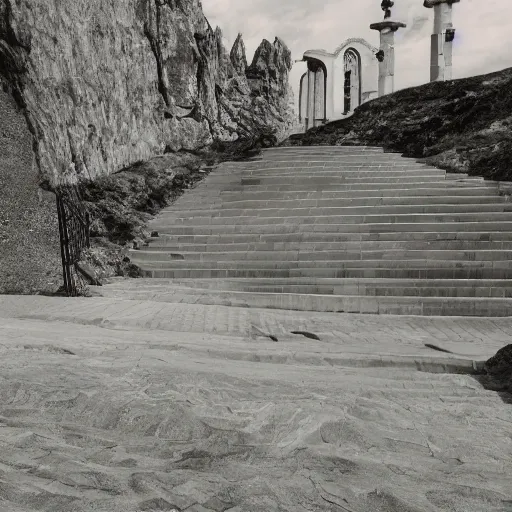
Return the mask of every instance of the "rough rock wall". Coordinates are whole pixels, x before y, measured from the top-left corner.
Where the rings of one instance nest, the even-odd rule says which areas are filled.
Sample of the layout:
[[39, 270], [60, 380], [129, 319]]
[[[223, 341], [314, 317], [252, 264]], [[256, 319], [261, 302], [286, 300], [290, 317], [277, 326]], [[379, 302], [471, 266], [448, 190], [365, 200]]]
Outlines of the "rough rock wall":
[[57, 0], [0, 0], [0, 80], [23, 110], [35, 140], [35, 154], [42, 178], [53, 185], [64, 179], [89, 178], [113, 172], [166, 151], [196, 150], [218, 140], [232, 140], [252, 133], [262, 126], [273, 126], [281, 139], [292, 124], [293, 115], [289, 110], [288, 72], [291, 68], [290, 52], [279, 38], [272, 44], [265, 40], [256, 53], [252, 64], [248, 69], [242, 40], [240, 36], [229, 54], [223, 46], [221, 30], [213, 30], [203, 15], [200, 0], [75, 0], [68, 2]]
[[0, 293], [35, 293], [41, 290], [58, 288], [61, 279], [59, 234], [56, 216], [55, 195], [38, 187], [39, 176], [32, 148], [32, 136], [27, 128], [26, 121], [12, 97], [0, 89]]

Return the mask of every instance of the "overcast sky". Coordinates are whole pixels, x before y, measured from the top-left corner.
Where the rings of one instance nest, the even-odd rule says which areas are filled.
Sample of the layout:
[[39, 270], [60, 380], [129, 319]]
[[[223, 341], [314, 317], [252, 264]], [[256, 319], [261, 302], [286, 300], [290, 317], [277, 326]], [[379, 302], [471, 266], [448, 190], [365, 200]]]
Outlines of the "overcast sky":
[[[293, 60], [301, 59], [304, 52], [310, 49], [324, 49], [331, 52], [342, 42], [351, 37], [362, 37], [375, 46], [379, 46], [379, 33], [369, 29], [369, 24], [384, 19], [380, 6], [381, 0], [202, 0], [203, 9], [212, 26], [219, 25], [224, 34], [226, 46], [230, 49], [238, 33], [242, 33], [246, 45], [248, 61], [252, 59], [255, 50], [263, 38], [272, 42], [276, 35], [284, 40], [292, 52]], [[495, 71], [512, 66], [512, 0], [462, 0], [453, 7], [453, 23], [457, 31], [454, 49], [454, 78], [463, 77]], [[433, 9], [423, 8], [423, 0], [396, 0], [392, 16], [408, 24], [396, 34], [396, 56], [395, 84], [397, 89], [427, 82], [429, 78], [430, 36], [433, 24]], [[298, 89], [298, 82], [305, 69], [305, 63], [297, 63], [290, 77], [296, 93]]]

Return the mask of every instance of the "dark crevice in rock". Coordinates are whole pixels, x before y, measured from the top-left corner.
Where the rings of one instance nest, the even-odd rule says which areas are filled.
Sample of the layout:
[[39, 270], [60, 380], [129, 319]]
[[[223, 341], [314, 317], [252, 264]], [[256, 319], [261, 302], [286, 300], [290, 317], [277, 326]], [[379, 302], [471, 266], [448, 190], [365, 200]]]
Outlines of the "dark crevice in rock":
[[429, 343], [424, 343], [425, 347], [430, 348], [437, 351], [448, 353], [454, 353], [449, 350], [445, 349]]
[[150, 26], [152, 20], [151, 7], [148, 6], [147, 11], [147, 17], [144, 23], [144, 33], [149, 42], [150, 46], [155, 58], [157, 68], [158, 84], [158, 89], [166, 106], [169, 107], [169, 101], [167, 88], [164, 82], [163, 63], [160, 46], [160, 26], [161, 22], [160, 9], [161, 2], [158, 0], [154, 0], [156, 21], [156, 35], [152, 33]]
[[320, 337], [317, 335], [316, 334], [305, 331], [292, 331], [291, 334], [300, 335], [301, 335], [307, 338], [316, 340], [320, 341]]
[[25, 117], [28, 129], [33, 137], [32, 145], [38, 169], [41, 169], [40, 164], [39, 141], [42, 136], [41, 131], [38, 127], [37, 123], [27, 108], [27, 104], [24, 95], [24, 78], [27, 71], [27, 60], [31, 51], [30, 34], [26, 35], [27, 42], [16, 35], [12, 25], [13, 18], [11, 0], [3, 0], [0, 4], [0, 83], [4, 91], [11, 95]]

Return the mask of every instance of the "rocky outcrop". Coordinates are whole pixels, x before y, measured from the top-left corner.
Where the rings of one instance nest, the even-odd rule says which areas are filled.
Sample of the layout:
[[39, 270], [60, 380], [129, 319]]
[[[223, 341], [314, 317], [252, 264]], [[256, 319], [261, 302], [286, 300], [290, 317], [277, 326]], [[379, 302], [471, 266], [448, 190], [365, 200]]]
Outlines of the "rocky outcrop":
[[263, 127], [273, 127], [281, 139], [293, 121], [293, 115], [288, 112], [290, 101], [288, 73], [291, 68], [290, 52], [279, 38], [272, 44], [265, 40], [256, 53], [251, 66], [247, 67], [243, 42], [240, 36], [229, 54], [223, 46], [221, 31], [212, 29], [202, 12], [200, 0], [75, 0], [71, 2], [56, 0], [0, 0], [0, 80], [24, 112], [34, 139], [34, 152], [42, 178], [53, 185], [63, 180], [86, 179], [115, 172], [134, 163], [163, 153], [184, 150], [195, 151], [218, 141], [229, 141], [252, 135]]
[[[122, 226], [124, 231], [136, 231], [147, 216], [177, 187], [175, 177], [181, 172], [177, 163], [183, 159], [215, 161], [219, 155], [237, 154], [273, 130], [282, 139], [293, 116], [287, 112], [289, 98], [287, 87], [290, 65], [289, 52], [280, 40], [269, 46], [275, 49], [255, 59], [263, 69], [268, 62], [269, 70], [261, 72], [261, 86], [246, 77], [247, 63], [242, 38], [238, 37], [230, 53], [223, 47], [221, 29], [212, 29], [202, 12], [200, 0], [0, 0], [0, 293], [31, 293], [55, 291], [61, 281], [59, 236], [54, 195], [47, 191], [60, 183], [81, 180], [89, 187], [104, 186], [108, 195], [109, 178], [118, 178], [110, 187], [113, 199], [102, 213], [97, 200], [93, 227], [100, 233], [104, 217], [114, 226], [103, 225], [110, 237], [116, 238], [116, 226]], [[151, 161], [163, 153], [164, 167], [141, 177], [139, 163]], [[271, 93], [260, 96], [250, 90], [265, 90]]]
[[504, 391], [512, 393], [512, 344], [509, 344], [498, 351], [495, 355], [485, 362], [484, 367], [484, 372], [487, 378], [485, 383], [487, 388], [499, 391]]
[[231, 50], [230, 55], [230, 59], [235, 72], [239, 75], [245, 75], [248, 66], [247, 62], [245, 45], [241, 34], [239, 33]]

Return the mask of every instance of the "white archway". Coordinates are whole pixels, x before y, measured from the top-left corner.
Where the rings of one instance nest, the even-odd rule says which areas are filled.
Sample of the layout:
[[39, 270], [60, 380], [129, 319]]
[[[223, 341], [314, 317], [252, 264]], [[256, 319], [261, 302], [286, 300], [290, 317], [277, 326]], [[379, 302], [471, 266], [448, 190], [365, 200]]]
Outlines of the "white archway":
[[344, 97], [344, 113], [351, 112], [361, 104], [361, 58], [359, 52], [351, 47], [345, 51], [344, 56], [343, 71], [344, 69], [344, 87], [343, 91]]

